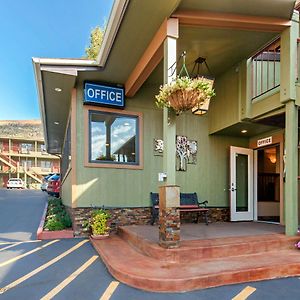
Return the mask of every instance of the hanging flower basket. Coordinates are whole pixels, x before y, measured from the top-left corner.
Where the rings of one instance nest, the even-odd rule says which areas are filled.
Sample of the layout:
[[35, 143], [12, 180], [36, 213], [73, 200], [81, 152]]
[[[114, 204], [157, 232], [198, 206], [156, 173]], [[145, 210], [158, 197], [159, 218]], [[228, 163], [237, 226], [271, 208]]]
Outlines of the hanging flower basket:
[[177, 77], [176, 80], [168, 84], [166, 84], [160, 87], [159, 94], [155, 96], [156, 98], [156, 105], [160, 108], [172, 108], [176, 113], [178, 115], [185, 111], [188, 111], [195, 107], [200, 105], [206, 101], [209, 101], [211, 97], [215, 95], [214, 90], [212, 86], [212, 81], [203, 77], [194, 78], [184, 77]]

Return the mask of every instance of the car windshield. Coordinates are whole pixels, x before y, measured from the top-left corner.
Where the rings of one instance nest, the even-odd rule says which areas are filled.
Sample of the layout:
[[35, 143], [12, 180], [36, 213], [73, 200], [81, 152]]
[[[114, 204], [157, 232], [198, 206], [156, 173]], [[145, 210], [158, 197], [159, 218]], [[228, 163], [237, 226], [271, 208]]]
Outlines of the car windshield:
[[54, 175], [50, 177], [49, 180], [58, 180], [60, 177], [60, 175]]

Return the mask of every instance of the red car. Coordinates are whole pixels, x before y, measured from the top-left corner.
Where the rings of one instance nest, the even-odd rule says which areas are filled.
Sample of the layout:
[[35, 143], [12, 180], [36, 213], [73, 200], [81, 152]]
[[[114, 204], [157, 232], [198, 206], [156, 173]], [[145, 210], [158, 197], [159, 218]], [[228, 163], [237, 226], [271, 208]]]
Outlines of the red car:
[[59, 197], [60, 191], [61, 182], [60, 181], [60, 175], [56, 174], [53, 174], [48, 180], [47, 193], [50, 195], [57, 197]]

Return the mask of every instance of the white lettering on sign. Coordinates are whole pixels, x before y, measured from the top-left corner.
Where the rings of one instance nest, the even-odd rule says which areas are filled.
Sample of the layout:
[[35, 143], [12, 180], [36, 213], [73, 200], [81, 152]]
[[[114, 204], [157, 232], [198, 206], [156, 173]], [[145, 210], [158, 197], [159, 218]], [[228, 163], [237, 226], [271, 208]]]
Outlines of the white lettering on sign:
[[88, 89], [87, 90], [87, 95], [92, 98], [100, 98], [101, 100], [106, 99], [108, 99], [113, 102], [115, 101], [117, 102], [121, 102], [122, 100], [122, 93], [117, 91], [111, 91], [95, 89], [90, 88]]
[[272, 144], [272, 136], [269, 137], [257, 140], [257, 147], [260, 147]]

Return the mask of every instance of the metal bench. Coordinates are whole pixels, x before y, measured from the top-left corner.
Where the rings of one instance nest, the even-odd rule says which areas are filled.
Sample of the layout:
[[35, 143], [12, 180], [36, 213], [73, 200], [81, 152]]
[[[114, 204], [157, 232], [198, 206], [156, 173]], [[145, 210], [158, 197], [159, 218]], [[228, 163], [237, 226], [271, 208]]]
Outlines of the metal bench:
[[[208, 201], [206, 200], [202, 202], [198, 202], [198, 200], [197, 193], [180, 193], [180, 207], [178, 207], [179, 211], [182, 212], [196, 212], [197, 214], [197, 218], [196, 222], [198, 223], [199, 219], [199, 215], [202, 214], [204, 216], [206, 225], [208, 225], [208, 214], [209, 210], [207, 206]], [[152, 193], [151, 191], [150, 196], [152, 205], [151, 212], [151, 225], [155, 224], [154, 223], [158, 217], [159, 211], [159, 194], [157, 193]]]

